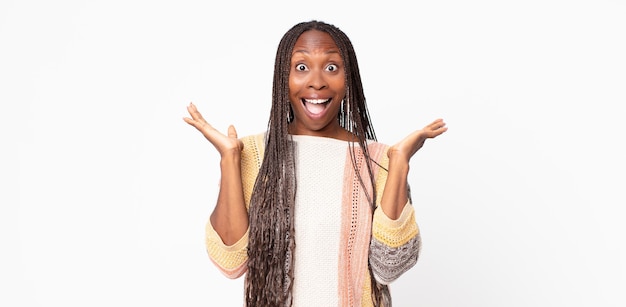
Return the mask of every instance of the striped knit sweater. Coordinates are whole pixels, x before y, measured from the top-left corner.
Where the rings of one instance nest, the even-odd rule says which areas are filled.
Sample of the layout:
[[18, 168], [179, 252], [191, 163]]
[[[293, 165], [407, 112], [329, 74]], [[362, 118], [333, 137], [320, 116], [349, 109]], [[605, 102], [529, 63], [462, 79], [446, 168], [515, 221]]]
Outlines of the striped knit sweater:
[[[331, 138], [293, 135], [296, 152], [296, 177], [298, 185], [294, 214], [296, 248], [294, 258], [293, 306], [372, 306], [370, 276], [368, 270], [368, 259], [378, 283], [389, 284], [416, 264], [420, 247], [420, 236], [412, 205], [408, 202], [398, 219], [391, 221], [378, 206], [373, 216], [365, 194], [352, 165], [349, 143]], [[206, 225], [206, 245], [209, 257], [223, 274], [230, 278], [238, 278], [246, 272], [248, 234], [244, 235], [238, 242], [230, 246], [224, 244], [209, 221]], [[264, 149], [263, 133], [242, 138], [244, 145], [241, 163], [244, 197], [248, 208], [256, 176], [262, 161]], [[386, 169], [388, 165], [387, 145], [371, 141], [368, 145], [371, 158]], [[387, 172], [374, 164], [373, 170], [376, 180], [377, 202], [379, 206], [387, 176]], [[371, 184], [365, 167], [360, 167], [362, 176], [371, 196]], [[365, 163], [357, 143], [357, 165]]]

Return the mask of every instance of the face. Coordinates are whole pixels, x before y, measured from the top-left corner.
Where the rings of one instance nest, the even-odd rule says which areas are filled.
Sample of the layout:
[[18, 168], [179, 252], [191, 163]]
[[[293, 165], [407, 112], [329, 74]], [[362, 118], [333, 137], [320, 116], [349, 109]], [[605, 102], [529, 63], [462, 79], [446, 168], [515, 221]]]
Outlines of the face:
[[297, 40], [293, 49], [289, 79], [289, 95], [294, 114], [294, 119], [290, 126], [290, 133], [298, 135], [310, 135], [344, 139], [347, 133], [339, 124], [337, 117], [346, 92], [344, 63], [336, 44], [329, 34], [316, 30], [311, 30], [303, 33]]

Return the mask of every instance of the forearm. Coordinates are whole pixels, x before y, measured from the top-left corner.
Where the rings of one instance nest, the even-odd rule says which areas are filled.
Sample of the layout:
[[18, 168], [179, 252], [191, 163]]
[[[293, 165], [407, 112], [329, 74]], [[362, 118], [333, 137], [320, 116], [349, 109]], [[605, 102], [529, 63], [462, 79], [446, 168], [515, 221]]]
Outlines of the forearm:
[[408, 185], [407, 180], [409, 169], [409, 165], [408, 160], [398, 155], [391, 155], [389, 158], [388, 175], [381, 199], [381, 207], [386, 216], [394, 220], [399, 217], [408, 201]]
[[400, 159], [401, 154], [394, 157], [393, 153], [388, 155], [389, 159], [387, 176], [380, 205], [374, 212], [372, 228], [372, 238], [370, 246], [369, 261], [375, 278], [379, 283], [388, 284], [395, 280], [416, 264], [419, 254], [421, 243], [419, 231], [415, 218], [415, 212], [409, 201], [409, 195], [407, 179], [409, 168], [408, 159]]
[[218, 233], [224, 244], [229, 245], [235, 244], [238, 240], [242, 238], [248, 229], [248, 217], [244, 199], [241, 172], [241, 162], [239, 154], [222, 158], [220, 164], [221, 173], [220, 186], [217, 203], [213, 212], [210, 217], [210, 221], [214, 229]]

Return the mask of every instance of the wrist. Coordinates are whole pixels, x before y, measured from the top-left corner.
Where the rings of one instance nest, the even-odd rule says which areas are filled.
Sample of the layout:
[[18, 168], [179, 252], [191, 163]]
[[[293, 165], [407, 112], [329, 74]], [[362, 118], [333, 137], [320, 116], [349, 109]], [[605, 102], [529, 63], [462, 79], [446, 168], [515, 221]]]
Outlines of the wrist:
[[238, 152], [234, 152], [234, 151], [227, 154], [222, 154], [221, 156], [220, 165], [223, 167], [227, 167], [233, 165], [239, 165], [241, 160], [241, 154]]
[[409, 167], [409, 159], [401, 154], [396, 152], [397, 153], [390, 153], [388, 154], [389, 160], [389, 171], [394, 170], [394, 171], [398, 171], [402, 173], [408, 173]]

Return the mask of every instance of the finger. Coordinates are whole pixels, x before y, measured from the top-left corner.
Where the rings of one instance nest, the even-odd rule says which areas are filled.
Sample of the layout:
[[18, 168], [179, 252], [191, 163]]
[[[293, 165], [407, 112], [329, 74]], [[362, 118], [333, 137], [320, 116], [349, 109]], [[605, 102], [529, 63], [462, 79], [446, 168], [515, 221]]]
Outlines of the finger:
[[433, 131], [435, 131], [446, 127], [446, 123], [441, 119], [437, 119], [427, 126], [427, 128]]
[[[227, 131], [228, 137], [236, 139], [238, 138], [236, 130], [234, 126], [232, 125], [230, 125]], [[243, 150], [244, 146], [243, 142], [242, 141], [238, 139], [238, 143], [240, 151], [241, 150]]]
[[445, 124], [443, 120], [444, 119], [438, 119], [434, 120], [430, 125], [429, 123], [429, 127], [434, 127], [432, 128], [441, 127], [445, 125]]
[[188, 105], [188, 110], [194, 122], [193, 126], [202, 131], [215, 130], [213, 126], [211, 125], [206, 121], [193, 103], [190, 103], [189, 107]]
[[183, 120], [188, 124], [194, 127], [198, 130], [204, 134], [208, 133], [208, 131], [212, 129], [214, 130], [212, 126], [205, 121], [194, 120], [194, 119], [187, 117], [183, 117]]
[[434, 138], [442, 134], [448, 130], [448, 128], [444, 126], [445, 127], [438, 127], [438, 128], [431, 131], [429, 137], [430, 138]]
[[195, 120], [191, 118], [187, 117], [183, 117], [183, 120], [188, 124], [197, 128], [199, 128], [200, 124]]
[[227, 133], [230, 138], [237, 138], [237, 133], [235, 127], [232, 125], [231, 124], [228, 128], [228, 132]]
[[207, 122], [206, 121], [193, 103], [189, 103], [191, 104], [187, 107], [189, 113], [192, 117], [195, 120], [203, 122]]
[[197, 120], [202, 118], [202, 116], [195, 106], [191, 104], [186, 108], [191, 116], [194, 120]]
[[442, 127], [440, 128], [435, 131], [435, 135], [432, 137], [438, 136], [442, 134], [448, 130], [448, 128], [446, 127]]
[[443, 129], [444, 131], [447, 130], [447, 124], [442, 120], [444, 119], [440, 119], [438, 122], [437, 130], [438, 129]]

